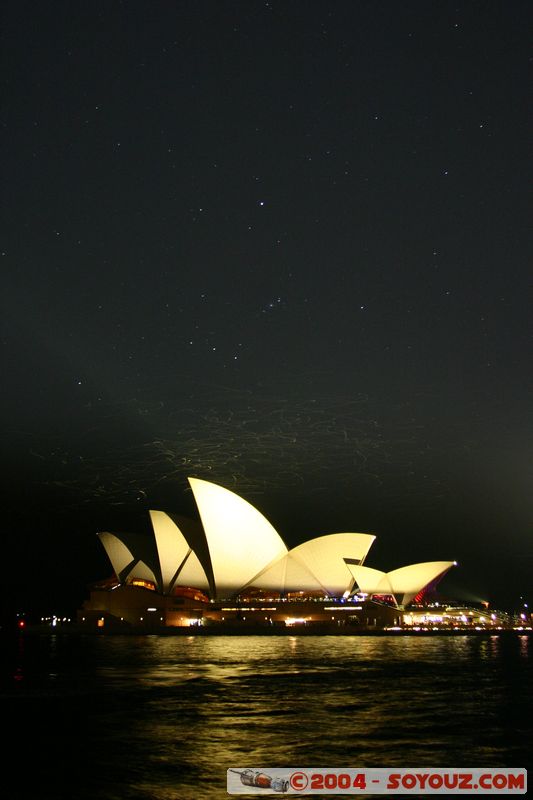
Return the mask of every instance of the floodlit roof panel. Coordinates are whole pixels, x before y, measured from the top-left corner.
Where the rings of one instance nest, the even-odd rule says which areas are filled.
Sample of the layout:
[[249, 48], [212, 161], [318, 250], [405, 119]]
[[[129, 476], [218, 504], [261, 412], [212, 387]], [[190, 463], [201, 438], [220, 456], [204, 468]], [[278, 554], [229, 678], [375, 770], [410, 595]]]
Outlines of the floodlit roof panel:
[[269, 521], [252, 505], [231, 491], [212, 483], [194, 478], [188, 478], [198, 507], [209, 548], [217, 596], [223, 597], [234, 593], [244, 586], [261, 570], [287, 552], [284, 542]]

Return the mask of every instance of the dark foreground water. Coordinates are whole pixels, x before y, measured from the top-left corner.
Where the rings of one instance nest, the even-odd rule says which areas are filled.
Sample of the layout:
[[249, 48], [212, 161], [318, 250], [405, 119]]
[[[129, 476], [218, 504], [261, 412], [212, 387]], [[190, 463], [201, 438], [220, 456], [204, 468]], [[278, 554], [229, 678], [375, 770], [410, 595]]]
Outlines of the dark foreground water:
[[[510, 635], [499, 637], [217, 637], [23, 637], [2, 642], [2, 728], [9, 741], [2, 754], [3, 785], [13, 775], [16, 782], [12, 797], [124, 800], [213, 800], [226, 797], [226, 769], [231, 766], [297, 766], [326, 767], [445, 766], [530, 767], [533, 747], [533, 637]], [[15, 766], [15, 755], [23, 758], [23, 767]]]

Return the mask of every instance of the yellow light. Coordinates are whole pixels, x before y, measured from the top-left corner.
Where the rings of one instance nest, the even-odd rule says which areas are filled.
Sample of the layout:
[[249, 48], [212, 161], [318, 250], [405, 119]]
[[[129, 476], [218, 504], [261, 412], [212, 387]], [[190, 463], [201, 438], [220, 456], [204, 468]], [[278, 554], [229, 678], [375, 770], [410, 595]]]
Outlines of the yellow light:
[[131, 581], [131, 585], [148, 589], [155, 592], [155, 586], [153, 582], [141, 579], [134, 579]]
[[238, 588], [245, 585], [266, 565], [286, 554], [288, 550], [279, 535], [265, 517], [247, 501], [230, 491], [212, 483], [191, 477], [189, 481], [199, 510], [207, 540], [218, 595], [224, 597], [226, 592], [232, 593]]

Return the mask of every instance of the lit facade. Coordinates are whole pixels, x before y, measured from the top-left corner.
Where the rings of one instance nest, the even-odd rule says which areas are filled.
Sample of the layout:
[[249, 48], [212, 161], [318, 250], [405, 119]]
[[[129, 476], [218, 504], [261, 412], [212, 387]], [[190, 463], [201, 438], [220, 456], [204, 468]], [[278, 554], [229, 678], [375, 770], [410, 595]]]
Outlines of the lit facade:
[[[361, 625], [396, 624], [400, 622], [399, 608], [421, 598], [455, 563], [442, 561], [411, 565], [386, 573], [366, 566], [364, 562], [375, 539], [373, 534], [348, 532], [330, 534], [311, 539], [289, 550], [273, 526], [256, 508], [233, 492], [204, 480], [188, 478], [198, 508], [201, 525], [161, 511], [150, 511], [153, 535], [98, 533], [114, 570], [115, 578], [95, 588], [81, 613], [92, 618], [96, 615], [129, 624], [175, 626], [252, 621], [269, 625], [318, 624], [324, 623]], [[388, 606], [392, 613], [382, 610]]]

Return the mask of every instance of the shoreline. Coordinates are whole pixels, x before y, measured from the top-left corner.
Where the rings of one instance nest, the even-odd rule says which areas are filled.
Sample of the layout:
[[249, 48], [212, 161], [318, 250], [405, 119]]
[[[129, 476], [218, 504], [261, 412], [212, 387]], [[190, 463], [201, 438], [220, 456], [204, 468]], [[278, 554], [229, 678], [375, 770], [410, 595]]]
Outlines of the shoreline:
[[106, 630], [76, 625], [52, 627], [38, 625], [30, 626], [16, 632], [20, 635], [40, 636], [94, 636], [98, 637], [129, 636], [193, 637], [216, 636], [257, 636], [306, 637], [310, 636], [355, 637], [367, 636], [372, 637], [436, 637], [443, 636], [447, 637], [462, 636], [476, 637], [497, 636], [533, 636], [533, 629], [503, 628], [499, 630], [483, 629], [478, 630], [460, 629], [423, 629], [419, 630], [407, 629], [376, 629], [357, 630], [324, 626], [275, 628], [267, 628], [263, 626], [249, 626], [245, 628], [237, 626], [207, 626], [169, 627], [148, 629], [136, 628], [115, 628]]

